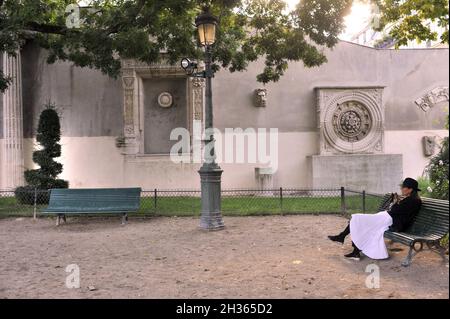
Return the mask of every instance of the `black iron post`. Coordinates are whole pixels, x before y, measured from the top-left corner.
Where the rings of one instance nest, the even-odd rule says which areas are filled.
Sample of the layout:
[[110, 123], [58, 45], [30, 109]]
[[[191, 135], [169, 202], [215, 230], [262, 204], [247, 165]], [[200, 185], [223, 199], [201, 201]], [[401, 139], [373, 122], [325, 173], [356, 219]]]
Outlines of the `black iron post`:
[[213, 73], [211, 65], [212, 59], [211, 46], [207, 45], [205, 48], [205, 76], [206, 80], [205, 91], [205, 129], [206, 135], [204, 148], [205, 154], [203, 164], [199, 171], [201, 182], [201, 211], [200, 228], [207, 230], [218, 230], [224, 228], [224, 224], [221, 213], [221, 176], [223, 171], [216, 162], [215, 143], [213, 132], [213, 114], [212, 91], [212, 81]]

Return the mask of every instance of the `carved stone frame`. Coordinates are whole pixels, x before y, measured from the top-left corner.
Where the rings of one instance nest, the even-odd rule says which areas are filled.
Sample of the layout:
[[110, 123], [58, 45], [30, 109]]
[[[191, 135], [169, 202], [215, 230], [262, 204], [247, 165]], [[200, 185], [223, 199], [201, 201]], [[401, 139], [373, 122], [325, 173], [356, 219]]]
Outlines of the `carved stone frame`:
[[[382, 98], [384, 87], [378, 86], [374, 87], [316, 87], [318, 128], [320, 136], [320, 155], [343, 154], [377, 154], [384, 153], [384, 131], [385, 121], [384, 108]], [[336, 134], [335, 122], [333, 121], [333, 117], [336, 113], [340, 105], [347, 102], [355, 102], [361, 104], [367, 111], [370, 115], [371, 124], [370, 129], [364, 138], [355, 142], [345, 141]]]
[[424, 112], [428, 112], [435, 105], [439, 103], [449, 101], [449, 87], [447, 86], [440, 86], [431, 90], [415, 101], [416, 105], [420, 107]]
[[[187, 77], [186, 73], [181, 67], [163, 63], [151, 65], [130, 59], [126, 59], [121, 61], [122, 67], [123, 105], [123, 137], [120, 146], [124, 155], [151, 155], [145, 154], [144, 147], [144, 140], [145, 136], [144, 127], [144, 105], [143, 80], [150, 78], [186, 78], [187, 121], [187, 128], [190, 132], [191, 140], [193, 135], [194, 122], [200, 122], [202, 130], [204, 129], [204, 88], [205, 84], [204, 79]], [[167, 157], [170, 154], [160, 154]]]

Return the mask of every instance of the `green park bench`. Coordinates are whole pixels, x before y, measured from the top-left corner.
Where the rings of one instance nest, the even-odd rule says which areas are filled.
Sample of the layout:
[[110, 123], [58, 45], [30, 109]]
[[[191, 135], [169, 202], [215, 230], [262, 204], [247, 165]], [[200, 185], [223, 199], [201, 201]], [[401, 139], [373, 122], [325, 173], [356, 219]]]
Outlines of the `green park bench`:
[[90, 214], [97, 213], [122, 214], [122, 224], [126, 224], [128, 217], [128, 213], [137, 212], [140, 206], [140, 202], [141, 188], [115, 188], [113, 189], [52, 189], [50, 192], [50, 198], [48, 207], [41, 212], [44, 214], [53, 214], [57, 215], [56, 224], [58, 226], [62, 217], [65, 223], [67, 214]]
[[[397, 242], [409, 246], [409, 251], [407, 256], [402, 262], [402, 266], [409, 266], [415, 254], [422, 250], [425, 243], [429, 249], [439, 252], [444, 259], [445, 257], [445, 249], [441, 245], [441, 241], [449, 231], [449, 201], [427, 198], [422, 198], [422, 206], [420, 211], [415, 217], [413, 222], [410, 227], [403, 232], [386, 231], [384, 237], [391, 240], [393, 242]], [[386, 194], [382, 200], [378, 211], [386, 210], [389, 205], [389, 201], [391, 194]]]

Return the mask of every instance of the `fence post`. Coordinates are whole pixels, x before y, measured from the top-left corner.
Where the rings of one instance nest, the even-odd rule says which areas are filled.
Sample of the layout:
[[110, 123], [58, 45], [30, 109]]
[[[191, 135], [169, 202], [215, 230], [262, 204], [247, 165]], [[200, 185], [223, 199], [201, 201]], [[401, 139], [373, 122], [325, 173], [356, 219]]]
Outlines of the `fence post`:
[[344, 215], [346, 213], [346, 209], [345, 196], [345, 188], [343, 187], [341, 187], [341, 211]]
[[366, 213], [366, 192], [364, 189], [362, 192], [362, 207], [363, 213]]
[[157, 206], [157, 190], [155, 187], [154, 192], [154, 211], [156, 214]]
[[34, 202], [33, 215], [33, 219], [36, 220], [37, 216], [37, 189], [35, 186], [34, 191]]
[[280, 211], [282, 215], [283, 213], [283, 191], [282, 187], [279, 188], [280, 202]]

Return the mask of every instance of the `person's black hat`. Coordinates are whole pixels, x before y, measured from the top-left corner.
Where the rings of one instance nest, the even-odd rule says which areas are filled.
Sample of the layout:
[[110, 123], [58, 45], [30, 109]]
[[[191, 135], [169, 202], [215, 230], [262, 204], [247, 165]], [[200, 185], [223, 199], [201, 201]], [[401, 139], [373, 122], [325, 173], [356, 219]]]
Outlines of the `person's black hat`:
[[406, 178], [401, 185], [403, 187], [410, 188], [416, 191], [421, 191], [418, 187], [418, 183], [415, 179], [411, 178]]

